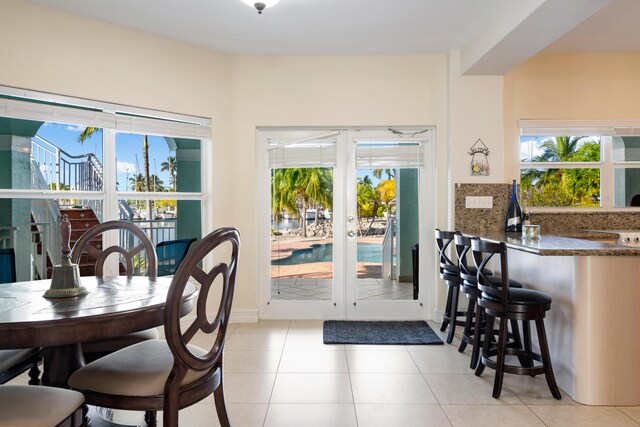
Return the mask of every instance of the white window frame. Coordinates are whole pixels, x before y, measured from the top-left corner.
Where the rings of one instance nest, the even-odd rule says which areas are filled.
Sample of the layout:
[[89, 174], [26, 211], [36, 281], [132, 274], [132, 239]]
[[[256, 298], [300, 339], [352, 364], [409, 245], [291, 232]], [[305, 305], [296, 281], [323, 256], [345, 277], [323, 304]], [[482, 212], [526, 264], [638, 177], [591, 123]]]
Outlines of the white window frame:
[[[519, 178], [522, 170], [531, 168], [542, 169], [600, 169], [600, 181], [601, 203], [600, 207], [543, 207], [537, 206], [527, 207], [534, 212], [573, 212], [640, 211], [640, 207], [614, 207], [614, 169], [619, 168], [640, 168], [640, 161], [614, 162], [612, 156], [612, 136], [640, 136], [640, 119], [616, 120], [533, 120], [523, 119], [518, 122], [520, 130], [520, 136], [554, 136], [577, 135], [600, 136], [601, 162], [525, 162], [519, 161], [518, 176]], [[517, 152], [520, 152], [520, 138], [518, 138]]]
[[[75, 125], [94, 126], [102, 129], [103, 157], [103, 191], [83, 191], [16, 189], [0, 189], [0, 199], [29, 199], [48, 200], [58, 198], [64, 193], [65, 198], [102, 200], [103, 221], [119, 219], [118, 199], [154, 200], [197, 200], [201, 202], [201, 228], [203, 237], [212, 229], [213, 218], [203, 213], [211, 211], [207, 201], [211, 200], [211, 186], [213, 175], [211, 168], [201, 168], [200, 192], [138, 192], [116, 191], [116, 133], [126, 133], [197, 139], [201, 141], [200, 152], [201, 165], [205, 165], [205, 159], [212, 159], [211, 120], [206, 118], [77, 98], [4, 86], [0, 86], [0, 95], [19, 99], [0, 98], [0, 116], [11, 118]], [[37, 101], [53, 103], [56, 105], [38, 103]]]

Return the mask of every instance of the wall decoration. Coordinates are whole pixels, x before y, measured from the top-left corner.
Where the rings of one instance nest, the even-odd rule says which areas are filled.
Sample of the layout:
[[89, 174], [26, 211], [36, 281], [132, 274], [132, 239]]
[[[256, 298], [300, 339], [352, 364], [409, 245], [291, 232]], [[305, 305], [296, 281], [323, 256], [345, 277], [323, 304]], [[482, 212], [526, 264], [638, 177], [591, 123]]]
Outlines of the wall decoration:
[[471, 157], [471, 176], [486, 176], [490, 175], [489, 155], [490, 151], [480, 138], [471, 147], [468, 153]]

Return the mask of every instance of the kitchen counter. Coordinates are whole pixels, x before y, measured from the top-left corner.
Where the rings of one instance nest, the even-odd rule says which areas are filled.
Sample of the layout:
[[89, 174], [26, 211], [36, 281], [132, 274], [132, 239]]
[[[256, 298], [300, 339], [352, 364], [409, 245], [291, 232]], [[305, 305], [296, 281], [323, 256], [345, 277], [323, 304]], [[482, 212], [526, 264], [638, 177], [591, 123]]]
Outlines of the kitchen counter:
[[[578, 402], [589, 405], [640, 405], [640, 342], [637, 338], [640, 319], [640, 248], [616, 245], [618, 234], [584, 231], [570, 236], [543, 235], [539, 241], [522, 240], [519, 233], [490, 233], [479, 236], [489, 240], [506, 242], [508, 250], [509, 277], [522, 281], [526, 287], [547, 293], [552, 299], [552, 306], [545, 320], [553, 367], [558, 385]], [[493, 270], [500, 267], [492, 265]]]
[[[618, 234], [609, 232], [583, 231], [564, 236], [542, 234], [541, 238], [537, 240], [530, 240], [522, 239], [520, 232], [483, 233], [479, 237], [492, 241], [505, 242], [508, 248], [544, 256], [640, 256], [640, 247], [632, 247], [614, 244]], [[464, 233], [470, 235], [474, 233]]]

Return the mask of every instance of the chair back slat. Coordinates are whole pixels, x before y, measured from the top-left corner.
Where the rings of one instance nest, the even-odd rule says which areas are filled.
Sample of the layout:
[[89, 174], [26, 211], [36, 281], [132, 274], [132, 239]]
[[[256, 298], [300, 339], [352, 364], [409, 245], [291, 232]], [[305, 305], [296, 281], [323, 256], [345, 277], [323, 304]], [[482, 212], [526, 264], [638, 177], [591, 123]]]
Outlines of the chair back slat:
[[[129, 278], [133, 276], [135, 268], [134, 257], [140, 254], [143, 248], [146, 253], [146, 264], [147, 276], [153, 278], [157, 278], [157, 257], [153, 244], [144, 231], [137, 226], [125, 221], [116, 220], [114, 221], [109, 221], [96, 225], [84, 233], [75, 243], [70, 256], [72, 263], [78, 264], [83, 253], [88, 253], [96, 258], [96, 276], [102, 276], [103, 272], [104, 264], [109, 255], [113, 253], [118, 253], [124, 261], [126, 270], [126, 274]], [[125, 230], [137, 237], [141, 242], [132, 249], [128, 250], [120, 246], [116, 245], [104, 248], [100, 251], [91, 246], [91, 242], [98, 236], [110, 230]]]
[[[483, 293], [501, 300], [504, 310], [506, 310], [509, 302], [509, 278], [507, 258], [507, 250], [505, 242], [491, 242], [475, 237], [471, 239], [471, 247], [473, 259], [477, 270], [477, 278], [478, 294], [480, 298]], [[488, 264], [495, 254], [499, 257], [501, 281], [492, 280], [487, 273], [490, 270]]]
[[463, 235], [459, 232], [456, 232], [454, 236], [455, 248], [457, 257], [459, 274], [461, 279], [470, 283], [476, 283], [476, 273], [470, 267], [467, 258], [468, 253], [471, 248], [471, 237]]
[[455, 232], [449, 231], [443, 231], [439, 229], [435, 229], [435, 237], [436, 243], [439, 253], [439, 257], [440, 273], [442, 274], [448, 271], [457, 270], [457, 264], [447, 255], [447, 251], [450, 245], [454, 240]]

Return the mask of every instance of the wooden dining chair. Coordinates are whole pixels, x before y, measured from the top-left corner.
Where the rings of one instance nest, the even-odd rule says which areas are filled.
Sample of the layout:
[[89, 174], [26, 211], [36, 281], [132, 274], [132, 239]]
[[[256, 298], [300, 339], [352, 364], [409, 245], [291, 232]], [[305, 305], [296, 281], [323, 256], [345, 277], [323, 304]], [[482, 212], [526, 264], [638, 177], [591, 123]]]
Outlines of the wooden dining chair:
[[[176, 271], [168, 294], [165, 311], [165, 330], [166, 340], [150, 340], [126, 348], [84, 366], [71, 375], [69, 382], [70, 387], [83, 393], [88, 404], [126, 410], [152, 411], [146, 419], [149, 426], [156, 426], [156, 411], [163, 410], [163, 426], [168, 427], [178, 427], [178, 410], [196, 403], [213, 393], [219, 422], [223, 426], [230, 426], [224, 400], [222, 356], [234, 291], [240, 243], [240, 234], [235, 228], [222, 228], [213, 232], [194, 245]], [[195, 305], [195, 319], [182, 323], [180, 317], [180, 302], [187, 282], [196, 280], [200, 288]], [[205, 259], [212, 255], [217, 264], [206, 272], [198, 265], [208, 265]], [[217, 307], [217, 311], [209, 312], [212, 307]], [[193, 345], [196, 339], [199, 346]]]
[[[39, 349], [35, 348], [31, 349], [22, 349], [0, 350], [0, 384], [4, 384], [14, 378], [26, 371], [29, 370], [29, 384], [35, 385], [39, 384], [39, 376], [40, 372], [38, 366], [41, 359]], [[13, 248], [2, 248], [0, 251], [0, 283], [9, 283], [16, 282], [16, 268], [15, 253]]]
[[86, 426], [82, 412], [83, 408], [84, 398], [82, 394], [78, 392], [61, 388], [40, 386], [2, 385], [0, 389], [0, 427], [82, 427]]
[[41, 359], [40, 351], [36, 348], [30, 349], [14, 349], [0, 350], [0, 384], [4, 384], [28, 370], [30, 379], [29, 380], [29, 385], [40, 385], [39, 377], [40, 371], [38, 366]]
[[[104, 263], [109, 256], [115, 253], [120, 255], [120, 266], [124, 266], [126, 277], [132, 277], [141, 264], [145, 264], [147, 277], [157, 278], [157, 258], [154, 245], [141, 228], [131, 223], [116, 220], [102, 223], [86, 231], [75, 243], [70, 256], [72, 263], [79, 264], [84, 254], [95, 260], [95, 275], [100, 277], [104, 276]], [[89, 362], [128, 346], [151, 339], [157, 339], [159, 335], [157, 330], [154, 328], [101, 340], [82, 343], [82, 348], [85, 360]], [[99, 248], [93, 246], [95, 239], [100, 235], [111, 230], [123, 231], [125, 236], [135, 238], [140, 242], [129, 250], [117, 245]], [[144, 250], [145, 257], [141, 256]], [[146, 259], [146, 263], [141, 261]]]

